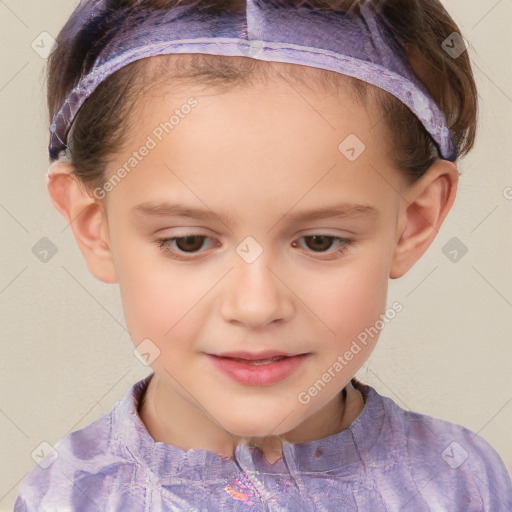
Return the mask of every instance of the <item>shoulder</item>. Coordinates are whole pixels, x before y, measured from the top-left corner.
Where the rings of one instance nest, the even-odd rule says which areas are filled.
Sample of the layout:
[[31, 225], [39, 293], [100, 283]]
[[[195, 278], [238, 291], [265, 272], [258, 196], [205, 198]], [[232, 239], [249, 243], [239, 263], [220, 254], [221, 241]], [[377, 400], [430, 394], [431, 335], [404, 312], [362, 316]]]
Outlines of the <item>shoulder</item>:
[[20, 486], [14, 512], [30, 511], [35, 510], [34, 505], [44, 504], [48, 509], [66, 504], [72, 504], [78, 487], [73, 484], [77, 474], [84, 471], [98, 475], [109, 456], [111, 442], [110, 437], [111, 411], [85, 427], [69, 434], [52, 447], [41, 448], [46, 454], [34, 467], [24, 479]]
[[463, 496], [469, 505], [478, 502], [479, 508], [466, 508], [472, 510], [495, 512], [512, 510], [512, 484], [507, 468], [496, 451], [483, 437], [461, 425], [419, 413], [403, 409], [389, 398], [380, 395], [387, 424], [383, 431], [384, 438], [379, 442], [393, 446], [398, 446], [401, 454], [401, 464], [407, 467], [407, 472], [422, 491], [432, 496], [443, 494], [452, 498]]
[[111, 410], [84, 427], [68, 434], [52, 447], [44, 449], [45, 456], [39, 461], [23, 480], [19, 488], [14, 512], [24, 512], [58, 510], [95, 510], [95, 500], [101, 496], [102, 491], [108, 493], [109, 479], [115, 478], [116, 473], [128, 471], [133, 462], [123, 450], [116, 437], [113, 427], [114, 416], [118, 416], [116, 421], [123, 421], [125, 411], [129, 410], [135, 387], [141, 385], [137, 382]]

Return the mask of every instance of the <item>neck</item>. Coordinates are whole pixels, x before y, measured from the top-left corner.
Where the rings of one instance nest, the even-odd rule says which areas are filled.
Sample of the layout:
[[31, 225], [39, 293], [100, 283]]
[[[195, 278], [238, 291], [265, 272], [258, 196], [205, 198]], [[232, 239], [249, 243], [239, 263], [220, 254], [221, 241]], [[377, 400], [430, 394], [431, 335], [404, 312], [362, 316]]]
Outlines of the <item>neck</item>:
[[272, 464], [282, 458], [282, 448], [281, 439], [291, 443], [299, 443], [317, 440], [341, 432], [352, 424], [364, 408], [364, 399], [362, 393], [349, 382], [341, 393], [319, 411], [308, 418], [295, 428], [287, 433], [276, 436], [242, 438], [227, 432], [200, 411], [181, 399], [164, 384], [160, 382], [155, 373], [139, 402], [138, 414], [154, 441], [158, 441], [173, 445], [185, 451], [192, 449], [207, 449], [227, 458], [234, 460], [234, 453], [237, 445], [243, 441], [260, 449], [266, 460]]

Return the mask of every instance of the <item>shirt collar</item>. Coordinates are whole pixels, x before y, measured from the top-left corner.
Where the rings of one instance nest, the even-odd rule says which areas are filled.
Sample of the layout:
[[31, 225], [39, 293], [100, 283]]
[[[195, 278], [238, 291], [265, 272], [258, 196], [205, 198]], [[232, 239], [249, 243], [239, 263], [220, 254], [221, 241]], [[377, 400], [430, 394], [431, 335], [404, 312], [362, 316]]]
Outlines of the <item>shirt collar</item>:
[[300, 443], [289, 443], [283, 440], [283, 458], [274, 464], [268, 463], [258, 449], [244, 444], [238, 445], [235, 451], [236, 462], [206, 449], [192, 449], [185, 451], [175, 446], [162, 442], [155, 442], [147, 430], [137, 411], [139, 402], [150, 380], [154, 374], [152, 373], [132, 386], [121, 400], [116, 403], [112, 412], [112, 434], [116, 449], [121, 451], [125, 458], [135, 459], [138, 464], [147, 468], [161, 481], [179, 478], [202, 481], [233, 477], [239, 475], [240, 471], [272, 473], [287, 476], [292, 473], [307, 472], [351, 475], [356, 473], [354, 465], [358, 465], [364, 468], [364, 459], [371, 456], [374, 463], [377, 459], [375, 453], [370, 455], [378, 445], [377, 441], [383, 428], [385, 411], [383, 399], [371, 386], [358, 383], [357, 388], [362, 391], [365, 401], [364, 409], [356, 419], [347, 429], [321, 439]]

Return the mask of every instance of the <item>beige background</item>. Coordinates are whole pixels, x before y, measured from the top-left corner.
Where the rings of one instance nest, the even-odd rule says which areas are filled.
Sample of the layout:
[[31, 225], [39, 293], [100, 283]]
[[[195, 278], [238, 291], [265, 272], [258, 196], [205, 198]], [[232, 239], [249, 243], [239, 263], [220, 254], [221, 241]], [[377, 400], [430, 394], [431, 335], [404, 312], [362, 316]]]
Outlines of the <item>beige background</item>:
[[[69, 1], [0, 0], [0, 65], [1, 151], [0, 223], [1, 238], [0, 297], [1, 324], [0, 391], [0, 511], [12, 510], [19, 483], [35, 463], [30, 454], [44, 441], [54, 444], [69, 432], [86, 425], [111, 408], [133, 383], [149, 373], [132, 354], [132, 345], [125, 327], [117, 286], [102, 284], [90, 275], [69, 228], [53, 206], [46, 191], [48, 128], [42, 74], [44, 60], [30, 45], [43, 31], [56, 36], [76, 4]], [[477, 148], [459, 166], [463, 173], [457, 201], [438, 237], [423, 259], [401, 280], [390, 282], [389, 304], [399, 300], [405, 308], [383, 331], [379, 344], [358, 376], [405, 408], [461, 424], [483, 436], [497, 450], [512, 473], [512, 337], [512, 187], [511, 159], [512, 69], [510, 64], [512, 4], [511, 0], [445, 0], [445, 4], [473, 46], [471, 51], [481, 96], [481, 122]], [[44, 236], [51, 240], [59, 250], [47, 263], [40, 261], [31, 250]], [[469, 249], [466, 255], [455, 264], [441, 250], [455, 236]]]

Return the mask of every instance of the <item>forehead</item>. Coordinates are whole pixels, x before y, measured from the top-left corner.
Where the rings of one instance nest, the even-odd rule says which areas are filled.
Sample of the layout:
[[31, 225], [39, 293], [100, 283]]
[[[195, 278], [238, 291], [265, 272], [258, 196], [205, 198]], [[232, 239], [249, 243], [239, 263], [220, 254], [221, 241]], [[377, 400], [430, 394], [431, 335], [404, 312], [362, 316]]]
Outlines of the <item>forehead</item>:
[[305, 91], [325, 100], [331, 97], [335, 104], [350, 102], [357, 102], [379, 120], [380, 116], [376, 93], [384, 92], [374, 86], [349, 76], [319, 68], [283, 62], [269, 62], [245, 57], [196, 54], [173, 54], [156, 56], [141, 60], [137, 71], [139, 92], [137, 106], [143, 108], [151, 103], [151, 99], [160, 98], [164, 95], [174, 93], [178, 95], [201, 91], [205, 94], [232, 93], [252, 87], [264, 87], [270, 94], [282, 85], [287, 84], [287, 93], [303, 97]]
[[[378, 115], [355, 99], [350, 82], [332, 91], [303, 84], [283, 73], [259, 81], [243, 83], [230, 87], [216, 87], [199, 83], [159, 85], [159, 93], [141, 97], [137, 114], [133, 116], [123, 149], [109, 167], [107, 175], [111, 176], [122, 166], [131, 160], [134, 152], [150, 143], [152, 147], [123, 181], [122, 190], [132, 198], [132, 204], [142, 199], [165, 200], [163, 189], [176, 187], [194, 197], [225, 198], [246, 196], [247, 203], [254, 206], [264, 200], [281, 201], [285, 198], [300, 198], [310, 190], [354, 185], [361, 192], [365, 190], [364, 183], [369, 177], [376, 186], [375, 165], [381, 172], [386, 172], [388, 147], [380, 129]], [[351, 161], [345, 152], [351, 149], [362, 154]]]
[[[206, 55], [168, 55], [146, 59], [142, 80], [130, 121], [131, 128], [128, 138], [134, 140], [144, 131], [150, 131], [151, 126], [140, 126], [146, 119], [153, 123], [168, 120], [174, 109], [179, 111], [183, 104], [191, 98], [197, 98], [200, 107], [193, 109], [191, 124], [200, 119], [206, 123], [209, 110], [212, 121], [234, 117], [239, 113], [246, 113], [251, 124], [260, 123], [262, 133], [271, 129], [269, 121], [277, 128], [279, 117], [304, 121], [295, 126], [314, 137], [313, 128], [319, 123], [342, 136], [342, 130], [347, 130], [368, 141], [375, 136], [377, 143], [385, 138], [382, 116], [376, 100], [375, 87], [348, 76], [321, 69], [286, 63], [265, 62], [241, 57], [230, 57]], [[285, 142], [284, 136], [291, 132], [291, 125], [281, 140]], [[202, 110], [205, 115], [197, 115]], [[383, 145], [379, 149], [389, 149]]]

